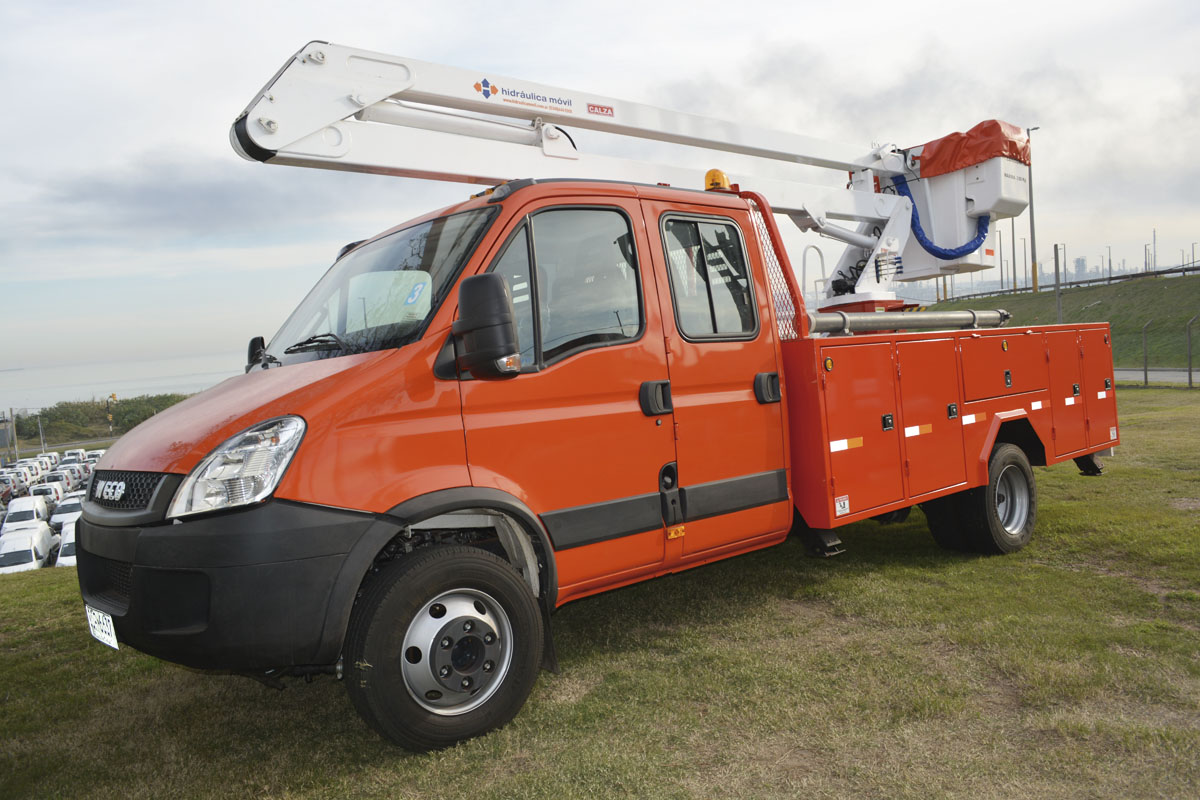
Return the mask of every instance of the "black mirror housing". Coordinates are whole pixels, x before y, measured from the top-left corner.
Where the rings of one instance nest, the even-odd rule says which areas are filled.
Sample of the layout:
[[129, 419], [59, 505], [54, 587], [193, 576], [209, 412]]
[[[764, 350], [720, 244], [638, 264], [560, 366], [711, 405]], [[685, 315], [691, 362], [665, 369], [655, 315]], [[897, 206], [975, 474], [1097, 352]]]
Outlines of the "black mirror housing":
[[455, 337], [458, 367], [481, 379], [513, 377], [520, 372], [520, 362], [512, 299], [507, 283], [498, 273], [487, 273], [466, 278], [459, 288], [459, 319], [452, 324], [452, 332]]
[[251, 368], [260, 362], [265, 348], [265, 339], [261, 336], [255, 336], [249, 341], [245, 371], [249, 372]]

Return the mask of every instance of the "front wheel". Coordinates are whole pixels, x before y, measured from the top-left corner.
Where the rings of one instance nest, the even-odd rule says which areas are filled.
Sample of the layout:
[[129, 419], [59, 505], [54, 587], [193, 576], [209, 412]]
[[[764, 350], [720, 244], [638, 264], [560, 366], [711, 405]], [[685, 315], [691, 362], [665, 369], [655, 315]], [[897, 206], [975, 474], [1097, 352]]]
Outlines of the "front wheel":
[[507, 562], [484, 550], [458, 546], [434, 546], [384, 566], [366, 585], [352, 615], [345, 648], [346, 684], [352, 703], [363, 718], [384, 737], [408, 749], [420, 751], [442, 748], [500, 727], [516, 715], [531, 691], [542, 658], [543, 624], [535, 598], [516, 570]]
[[976, 551], [988, 554], [1007, 554], [1021, 549], [1031, 540], [1036, 519], [1037, 503], [1036, 483], [1027, 458], [1019, 447], [1005, 443], [995, 447], [989, 461], [989, 481], [987, 485], [964, 493], [960, 502], [964, 515], [967, 540]]

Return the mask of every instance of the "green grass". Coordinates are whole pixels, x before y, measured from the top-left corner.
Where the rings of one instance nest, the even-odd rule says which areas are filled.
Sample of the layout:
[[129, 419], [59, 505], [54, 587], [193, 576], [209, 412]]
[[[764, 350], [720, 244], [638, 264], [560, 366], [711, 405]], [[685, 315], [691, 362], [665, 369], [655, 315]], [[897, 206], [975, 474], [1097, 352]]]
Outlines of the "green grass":
[[[1135, 279], [1112, 284], [1066, 290], [1062, 294], [1063, 323], [1108, 322], [1112, 325], [1115, 366], [1121, 367], [1141, 367], [1143, 359], [1141, 326], [1153, 321], [1147, 331], [1147, 346], [1150, 366], [1183, 368], [1187, 366], [1185, 326], [1190, 318], [1200, 313], [1200, 274], [1182, 277]], [[1054, 291], [1031, 294], [1007, 295], [969, 300], [954, 300], [936, 305], [937, 310], [1004, 308], [1015, 315], [1009, 325], [1055, 324], [1057, 319]], [[1200, 320], [1192, 329], [1194, 365], [1200, 364]]]
[[1030, 547], [1012, 556], [986, 558], [947, 553], [935, 547], [918, 511], [901, 525], [856, 524], [841, 532], [849, 552], [830, 561], [806, 558], [796, 542], [570, 604], [553, 617], [562, 674], [542, 674], [525, 709], [508, 728], [440, 753], [415, 756], [385, 744], [354, 716], [342, 686], [330, 678], [273, 691], [243, 678], [200, 674], [123, 649], [117, 653], [90, 639], [70, 568], [0, 577], [0, 797], [468, 797], [475, 798], [948, 797], [1195, 797], [1200, 767], [1200, 392], [1121, 390], [1122, 445], [1102, 478], [1081, 478], [1071, 464], [1036, 470], [1040, 494], [1038, 530]]

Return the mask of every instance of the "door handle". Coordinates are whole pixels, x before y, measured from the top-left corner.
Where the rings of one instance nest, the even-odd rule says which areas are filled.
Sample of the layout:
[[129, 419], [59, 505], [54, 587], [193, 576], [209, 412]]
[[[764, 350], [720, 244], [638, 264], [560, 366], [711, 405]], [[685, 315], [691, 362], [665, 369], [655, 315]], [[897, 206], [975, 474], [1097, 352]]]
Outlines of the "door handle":
[[753, 385], [756, 398], [760, 404], [777, 403], [781, 401], [780, 381], [777, 372], [766, 372], [756, 374]]
[[639, 401], [642, 412], [649, 417], [673, 412], [669, 380], [661, 381], [646, 381], [641, 384], [639, 394]]

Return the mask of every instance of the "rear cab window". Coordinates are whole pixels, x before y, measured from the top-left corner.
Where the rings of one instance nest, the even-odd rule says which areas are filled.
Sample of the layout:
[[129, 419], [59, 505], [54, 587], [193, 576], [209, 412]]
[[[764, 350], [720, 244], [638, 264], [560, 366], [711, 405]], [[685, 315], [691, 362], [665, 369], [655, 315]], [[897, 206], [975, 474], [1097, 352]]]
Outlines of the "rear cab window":
[[693, 341], [754, 339], [758, 331], [758, 319], [752, 279], [740, 230], [731, 219], [693, 216], [665, 215], [661, 221], [662, 235], [677, 326], [684, 338]]

